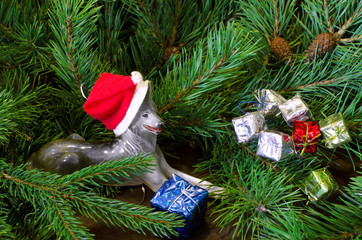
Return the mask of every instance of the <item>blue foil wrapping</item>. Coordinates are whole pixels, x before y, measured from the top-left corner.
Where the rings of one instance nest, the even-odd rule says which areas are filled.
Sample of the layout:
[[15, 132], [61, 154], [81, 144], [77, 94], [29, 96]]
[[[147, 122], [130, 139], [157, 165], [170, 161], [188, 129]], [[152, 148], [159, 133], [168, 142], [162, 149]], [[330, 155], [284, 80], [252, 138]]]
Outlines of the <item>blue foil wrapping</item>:
[[170, 179], [163, 184], [151, 200], [151, 207], [152, 207], [159, 211], [168, 211], [180, 215], [185, 221], [185, 226], [181, 228], [176, 228], [176, 230], [179, 234], [180, 237], [189, 238], [192, 233], [193, 233], [204, 218], [207, 206], [208, 191], [197, 186], [192, 185], [177, 175], [173, 175]]

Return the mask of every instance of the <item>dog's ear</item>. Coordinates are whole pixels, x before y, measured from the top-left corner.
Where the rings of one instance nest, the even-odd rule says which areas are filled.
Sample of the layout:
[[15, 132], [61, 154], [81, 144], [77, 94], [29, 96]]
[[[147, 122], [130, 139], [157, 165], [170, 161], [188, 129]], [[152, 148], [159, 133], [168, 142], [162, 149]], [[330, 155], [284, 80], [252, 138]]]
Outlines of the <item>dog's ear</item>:
[[147, 92], [145, 98], [145, 99], [150, 100], [152, 100], [152, 85], [150, 81], [149, 80]]

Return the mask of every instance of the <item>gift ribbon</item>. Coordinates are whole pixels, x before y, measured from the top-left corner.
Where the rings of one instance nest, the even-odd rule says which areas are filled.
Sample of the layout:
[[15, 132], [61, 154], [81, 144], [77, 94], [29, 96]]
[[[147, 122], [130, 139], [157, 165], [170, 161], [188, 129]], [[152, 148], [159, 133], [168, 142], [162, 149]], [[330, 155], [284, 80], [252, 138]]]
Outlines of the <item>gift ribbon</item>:
[[[306, 122], [306, 133], [305, 135], [301, 137], [298, 134], [297, 136], [301, 138], [303, 140], [304, 136], [305, 137], [305, 141], [303, 141], [303, 143], [299, 145], [296, 146], [299, 147], [303, 147], [297, 151], [297, 154], [299, 158], [299, 162], [306, 149], [308, 145], [314, 145], [318, 143], [318, 141], [313, 143], [310, 143], [321, 136], [321, 133], [320, 133], [312, 139], [308, 140], [308, 122]], [[294, 131], [293, 134], [294, 135]], [[294, 138], [294, 136], [292, 137]]]
[[263, 97], [261, 98], [261, 102], [255, 101], [251, 101], [239, 102], [238, 106], [240, 111], [245, 114], [247, 113], [245, 112], [244, 112], [240, 106], [241, 104], [248, 103], [256, 103], [261, 106], [256, 110], [258, 111], [262, 109], [265, 109], [265, 105], [264, 107], [266, 96], [266, 91], [265, 89]]
[[184, 195], [188, 198], [195, 203], [198, 208], [199, 214], [201, 217], [201, 211], [197, 202], [193, 199], [191, 195], [190, 196], [188, 191], [192, 191], [196, 192], [196, 190], [187, 190], [193, 185], [189, 185], [186, 189], [181, 189], [181, 193], [170, 205], [168, 209], [170, 211], [171, 208], [174, 203], [176, 203], [177, 200], [183, 195]]

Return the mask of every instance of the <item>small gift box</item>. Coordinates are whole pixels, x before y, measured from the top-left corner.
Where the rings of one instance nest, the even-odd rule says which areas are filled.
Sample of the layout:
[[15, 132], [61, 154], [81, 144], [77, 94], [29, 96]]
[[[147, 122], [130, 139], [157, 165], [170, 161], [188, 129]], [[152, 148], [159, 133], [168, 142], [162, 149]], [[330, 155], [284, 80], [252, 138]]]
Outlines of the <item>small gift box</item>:
[[267, 131], [263, 131], [259, 134], [257, 150], [257, 155], [263, 157], [277, 161], [287, 157], [295, 152], [293, 143], [292, 138], [288, 135], [283, 133], [277, 132]]
[[266, 129], [265, 121], [264, 117], [261, 112], [257, 112], [247, 113], [243, 116], [236, 118], [232, 119], [232, 121], [237, 137], [238, 142], [243, 144], [249, 142], [253, 141], [258, 139], [259, 132]]
[[351, 141], [351, 138], [349, 134], [348, 129], [344, 122], [343, 117], [341, 113], [336, 113], [324, 119], [319, 121], [320, 129], [321, 131], [325, 140], [325, 145], [329, 148], [331, 149]]
[[186, 181], [182, 178], [174, 174], [170, 179], [163, 184], [151, 200], [151, 207], [152, 207], [159, 211], [168, 211], [180, 215], [185, 221], [185, 226], [181, 228], [176, 229], [181, 237], [189, 238], [190, 236], [196, 229], [203, 219], [205, 215], [207, 205], [208, 191], [201, 188], [197, 186], [192, 185]]
[[315, 153], [317, 148], [317, 144], [320, 136], [321, 136], [320, 130], [317, 121], [308, 121], [310, 122], [296, 120], [294, 121], [293, 134], [293, 140], [295, 145], [295, 149], [299, 156], [302, 156], [304, 152]]
[[285, 120], [290, 127], [293, 127], [293, 124], [294, 120], [298, 120], [305, 121], [313, 118], [310, 110], [302, 99], [298, 93], [297, 95], [290, 99], [284, 103], [279, 105], [279, 108]]
[[310, 174], [305, 180], [303, 184], [303, 191], [307, 194], [310, 201], [318, 201], [326, 199], [330, 196], [338, 189], [338, 185], [330, 173], [326, 168], [313, 171]]
[[261, 110], [264, 115], [270, 115], [274, 113], [279, 110], [278, 106], [286, 102], [286, 99], [283, 97], [278, 93], [270, 89], [261, 89], [254, 91], [254, 95], [258, 101], [260, 106], [260, 112]]

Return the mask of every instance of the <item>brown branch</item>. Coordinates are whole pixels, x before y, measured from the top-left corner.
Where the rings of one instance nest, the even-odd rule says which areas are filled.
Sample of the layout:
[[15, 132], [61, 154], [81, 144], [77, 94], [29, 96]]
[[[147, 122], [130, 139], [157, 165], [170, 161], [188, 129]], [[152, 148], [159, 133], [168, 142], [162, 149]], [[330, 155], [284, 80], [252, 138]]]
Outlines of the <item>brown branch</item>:
[[278, 168], [277, 168], [269, 162], [264, 159], [260, 157], [250, 150], [247, 146], [243, 145], [242, 146], [248, 153], [252, 155], [256, 158], [258, 158], [265, 164], [273, 170], [277, 171], [278, 172], [279, 172]]
[[76, 79], [76, 82], [79, 88], [80, 85], [80, 77], [78, 73], [78, 67], [75, 67], [74, 58], [73, 59], [74, 55], [72, 45], [72, 26], [73, 26], [71, 22], [70, 21], [70, 16], [68, 16], [66, 21], [67, 27], [66, 32], [67, 30], [67, 40], [69, 52], [69, 59], [71, 66], [72, 73], [73, 73]]
[[[151, 22], [157, 35], [159, 40], [160, 40], [159, 45], [163, 48], [165, 48], [167, 46], [167, 42], [163, 37], [159, 28], [153, 18], [150, 12], [148, 11], [146, 7], [142, 1], [139, 1], [138, 3], [145, 12], [149, 18], [149, 19]], [[157, 39], [156, 35], [154, 33], [154, 37]]]
[[353, 38], [349, 38], [341, 39], [338, 41], [345, 43], [347, 43], [354, 42], [354, 41], [362, 39], [362, 35], [358, 36], [357, 36]]
[[1, 22], [0, 26], [3, 28], [4, 32], [6, 32], [10, 37], [14, 38], [15, 36], [14, 37], [15, 34], [9, 29], [11, 28], [9, 28], [3, 24]]
[[273, 2], [275, 9], [275, 23], [274, 34], [273, 38], [277, 37], [279, 34], [279, 8], [277, 3], [276, 0], [273, 0]]
[[344, 78], [338, 78], [340, 79], [334, 78], [330, 79], [313, 83], [311, 84], [306, 85], [302, 85], [298, 87], [289, 89], [281, 90], [280, 93], [282, 93], [295, 90], [303, 89], [315, 86], [318, 86], [332, 84], [338, 82], [338, 81], [346, 79], [346, 77], [342, 77]]
[[52, 193], [53, 200], [55, 204], [55, 206], [61, 220], [65, 226], [68, 232], [72, 235], [74, 239], [77, 239], [74, 233], [70, 230], [69, 226], [63, 217], [62, 213], [60, 211], [58, 204], [56, 200], [56, 198]]
[[10, 176], [3, 172], [1, 172], [2, 176], [1, 177], [5, 178], [12, 181], [22, 184], [27, 185], [32, 187], [41, 189], [46, 191], [53, 192], [57, 192], [57, 190], [52, 188], [49, 188], [38, 185], [24, 181], [25, 180], [21, 180], [17, 178]]
[[358, 16], [362, 11], [362, 8], [360, 9], [351, 17], [347, 20], [347, 21], [337, 33], [336, 36], [337, 34], [337, 36], [339, 40], [350, 26], [352, 23]]
[[19, 134], [25, 137], [27, 141], [31, 141], [33, 139], [30, 137], [26, 134], [22, 132], [18, 132]]
[[329, 31], [332, 35], [334, 33], [334, 29], [329, 15], [329, 10], [328, 8], [329, 4], [328, 0], [324, 0], [324, 11], [327, 19], [328, 29], [329, 27]]
[[176, 39], [177, 31], [179, 26], [180, 20], [181, 11], [182, 7], [182, 0], [178, 0], [177, 3], [177, 11], [175, 21], [173, 25], [172, 26], [172, 30], [170, 38], [168, 42], [168, 46], [173, 46]]
[[[165, 106], [160, 110], [160, 113], [164, 113], [171, 108], [175, 104], [191, 90], [195, 87], [195, 86], [202, 78], [202, 77], [207, 74], [204, 74], [194, 80], [189, 87], [187, 87], [172, 100], [174, 101], [171, 101]], [[223, 59], [218, 62], [218, 64], [210, 69], [209, 74], [213, 74], [214, 71], [219, 67], [226, 61], [226, 57], [223, 58]]]

